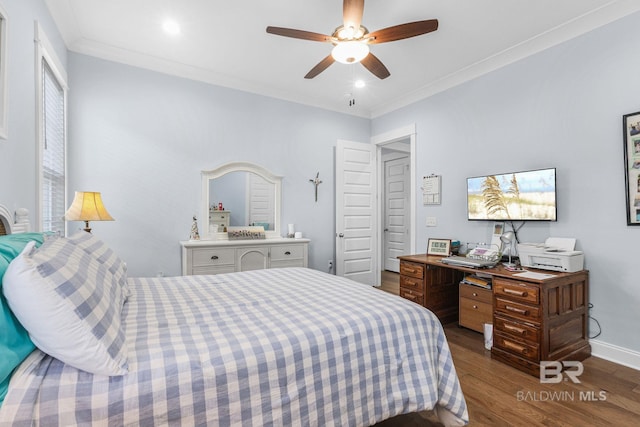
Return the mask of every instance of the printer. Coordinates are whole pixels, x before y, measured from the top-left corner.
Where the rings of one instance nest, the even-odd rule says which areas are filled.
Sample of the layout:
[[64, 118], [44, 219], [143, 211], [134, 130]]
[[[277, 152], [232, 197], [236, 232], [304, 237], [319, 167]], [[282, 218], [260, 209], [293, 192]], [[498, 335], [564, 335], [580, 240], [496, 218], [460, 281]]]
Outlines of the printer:
[[550, 237], [543, 243], [520, 243], [517, 245], [520, 262], [523, 267], [529, 267], [533, 268], [563, 272], [574, 272], [582, 270], [584, 266], [584, 256], [583, 252], [574, 250], [576, 238], [560, 238]]

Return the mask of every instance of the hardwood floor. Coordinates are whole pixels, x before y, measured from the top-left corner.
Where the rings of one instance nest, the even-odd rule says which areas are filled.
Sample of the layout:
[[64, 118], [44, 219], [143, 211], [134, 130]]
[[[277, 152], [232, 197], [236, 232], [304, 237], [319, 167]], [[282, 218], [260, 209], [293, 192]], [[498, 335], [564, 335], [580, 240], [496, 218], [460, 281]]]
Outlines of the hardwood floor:
[[[445, 325], [445, 331], [468, 407], [470, 426], [640, 426], [640, 371], [629, 368], [593, 356], [583, 362], [584, 372], [578, 377], [580, 384], [565, 380], [557, 384], [541, 384], [539, 378], [528, 375], [497, 361], [491, 359], [490, 351], [484, 349], [483, 335], [453, 324]], [[375, 427], [398, 427], [441, 426], [433, 412], [423, 412], [398, 416], [380, 423]], [[392, 273], [384, 275], [382, 290], [392, 292], [394, 288], [394, 277]]]

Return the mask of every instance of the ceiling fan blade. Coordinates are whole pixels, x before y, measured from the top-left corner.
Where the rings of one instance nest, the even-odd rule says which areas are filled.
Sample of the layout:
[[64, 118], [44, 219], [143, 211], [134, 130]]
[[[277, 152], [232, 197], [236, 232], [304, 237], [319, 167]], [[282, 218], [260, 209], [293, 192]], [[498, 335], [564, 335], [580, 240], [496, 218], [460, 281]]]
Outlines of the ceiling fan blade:
[[266, 32], [271, 34], [294, 38], [314, 41], [325, 42], [330, 42], [333, 40], [330, 36], [308, 31], [278, 27], [269, 26], [266, 28]]
[[344, 28], [352, 27], [356, 31], [360, 28], [363, 14], [364, 6], [364, 0], [344, 0], [343, 5], [343, 20]]
[[332, 55], [328, 55], [307, 73], [304, 78], [307, 79], [311, 79], [315, 77], [326, 69], [335, 62], [334, 57], [333, 59]]
[[390, 73], [384, 64], [374, 55], [370, 52], [364, 59], [360, 61], [365, 68], [366, 68], [377, 77], [381, 79], [384, 79], [390, 76]]
[[367, 35], [369, 39], [369, 44], [376, 44], [400, 40], [432, 32], [438, 29], [438, 19], [432, 19], [402, 24], [375, 31]]

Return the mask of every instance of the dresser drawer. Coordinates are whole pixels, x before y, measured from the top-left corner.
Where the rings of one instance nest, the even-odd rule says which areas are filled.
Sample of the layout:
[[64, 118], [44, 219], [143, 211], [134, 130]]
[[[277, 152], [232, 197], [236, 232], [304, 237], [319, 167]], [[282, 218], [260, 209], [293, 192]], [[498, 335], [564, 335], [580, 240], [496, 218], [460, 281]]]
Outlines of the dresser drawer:
[[469, 328], [478, 332], [483, 332], [483, 323], [492, 323], [493, 313], [492, 304], [473, 300], [469, 298], [461, 297], [459, 301], [460, 306], [459, 309], [459, 325]]
[[407, 276], [420, 279], [424, 278], [424, 266], [420, 264], [416, 264], [403, 261], [400, 262], [400, 276]]
[[296, 259], [303, 259], [304, 255], [304, 248], [300, 245], [285, 245], [281, 246], [272, 246], [270, 252], [272, 261], [282, 261]]
[[418, 292], [423, 293], [424, 291], [424, 282], [422, 278], [419, 279], [411, 277], [400, 276], [400, 288], [411, 289]]
[[539, 347], [537, 343], [519, 341], [514, 339], [508, 335], [504, 335], [494, 330], [493, 345], [508, 352], [536, 362], [539, 360]]
[[464, 283], [460, 284], [460, 298], [468, 298], [480, 302], [487, 303], [492, 305], [492, 299], [493, 295], [491, 290], [482, 288]]
[[215, 266], [222, 265], [234, 265], [235, 261], [235, 250], [230, 248], [204, 248], [202, 249], [193, 249], [192, 254], [192, 261], [193, 267]]
[[540, 307], [523, 304], [514, 301], [496, 297], [495, 302], [495, 309], [496, 311], [507, 315], [534, 322], [538, 322], [540, 318]]
[[539, 288], [534, 285], [512, 280], [509, 280], [498, 278], [493, 279], [493, 291], [496, 296], [502, 296], [519, 301], [534, 304], [539, 304], [540, 300], [540, 295]]
[[507, 335], [528, 341], [539, 342], [540, 334], [539, 328], [522, 322], [518, 322], [511, 319], [500, 317], [502, 316], [494, 316], [494, 330], [502, 333], [503, 335]]

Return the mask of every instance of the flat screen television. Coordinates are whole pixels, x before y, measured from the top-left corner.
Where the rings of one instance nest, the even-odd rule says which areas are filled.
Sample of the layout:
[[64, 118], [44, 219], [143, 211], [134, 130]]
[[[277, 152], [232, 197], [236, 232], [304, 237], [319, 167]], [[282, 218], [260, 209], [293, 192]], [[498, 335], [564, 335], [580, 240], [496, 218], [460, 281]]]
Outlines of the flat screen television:
[[556, 168], [543, 169], [473, 177], [467, 178], [467, 208], [468, 220], [507, 221], [557, 221]]

